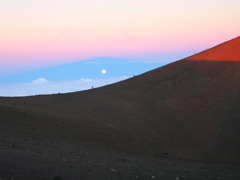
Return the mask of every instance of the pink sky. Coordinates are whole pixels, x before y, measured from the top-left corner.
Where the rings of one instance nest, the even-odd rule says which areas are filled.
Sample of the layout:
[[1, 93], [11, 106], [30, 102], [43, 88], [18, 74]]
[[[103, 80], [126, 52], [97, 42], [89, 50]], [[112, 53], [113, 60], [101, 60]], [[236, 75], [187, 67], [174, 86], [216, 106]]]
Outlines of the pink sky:
[[214, 0], [210, 1], [172, 0], [166, 1], [153, 0], [149, 1], [145, 0], [133, 0], [129, 1], [125, 0], [90, 0], [92, 1], [60, 0], [56, 1], [52, 0], [25, 0], [19, 1], [15, 0], [1, 1], [0, 4], [0, 75], [30, 69], [49, 66], [102, 56], [111, 57], [119, 57], [129, 59], [137, 59], [147, 61], [163, 61], [160, 54], [175, 54], [182, 51], [191, 53], [208, 48], [222, 42], [233, 38], [239, 36], [240, 28], [239, 18], [240, 14], [239, 8], [240, 4], [240, 0]]

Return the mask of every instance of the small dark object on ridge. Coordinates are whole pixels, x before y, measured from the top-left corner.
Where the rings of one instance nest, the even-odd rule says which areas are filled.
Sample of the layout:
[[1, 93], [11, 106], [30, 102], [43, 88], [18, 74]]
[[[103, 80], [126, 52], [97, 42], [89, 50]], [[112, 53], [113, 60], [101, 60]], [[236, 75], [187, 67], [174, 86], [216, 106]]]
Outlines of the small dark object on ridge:
[[58, 175], [54, 177], [54, 180], [63, 180], [63, 179], [61, 175]]
[[128, 160], [124, 158], [123, 157], [122, 162], [126, 162]]

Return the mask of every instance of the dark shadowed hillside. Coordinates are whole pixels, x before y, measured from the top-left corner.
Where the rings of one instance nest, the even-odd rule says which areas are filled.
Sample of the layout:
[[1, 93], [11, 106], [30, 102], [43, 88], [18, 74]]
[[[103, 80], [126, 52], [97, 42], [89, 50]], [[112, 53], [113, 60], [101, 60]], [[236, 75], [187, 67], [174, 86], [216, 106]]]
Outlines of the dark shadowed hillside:
[[[162, 179], [170, 179], [178, 173], [187, 178], [197, 177], [206, 179], [219, 176], [234, 179], [239, 177], [237, 171], [228, 166], [229, 171], [220, 171], [224, 165], [234, 164], [234, 168], [239, 168], [240, 156], [240, 92], [240, 37], [239, 37], [191, 57], [187, 58], [119, 83], [92, 90], [67, 94], [62, 94], [17, 98], [0, 98], [0, 143], [1, 147], [0, 154], [0, 174], [4, 177], [10, 177], [12, 168], [15, 173], [15, 179], [22, 179], [17, 177], [45, 177], [52, 177], [56, 174], [62, 174], [73, 179], [80, 176], [84, 179], [119, 179], [124, 178], [133, 180], [137, 176], [141, 179], [151, 179], [152, 176], [161, 178], [158, 172], [162, 172]], [[208, 163], [221, 164], [217, 171], [218, 166], [209, 165]], [[183, 165], [186, 169], [181, 169], [179, 165]], [[186, 168], [192, 169], [191, 173]], [[201, 164], [193, 164], [197, 161]]]

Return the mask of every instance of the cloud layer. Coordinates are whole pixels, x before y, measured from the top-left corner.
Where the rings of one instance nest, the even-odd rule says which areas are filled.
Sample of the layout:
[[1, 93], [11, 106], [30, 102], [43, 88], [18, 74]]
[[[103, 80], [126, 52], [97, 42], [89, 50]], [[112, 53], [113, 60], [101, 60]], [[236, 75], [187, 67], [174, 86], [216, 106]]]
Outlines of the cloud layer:
[[65, 81], [50, 81], [44, 78], [39, 78], [31, 82], [22, 83], [0, 84], [0, 96], [8, 96], [12, 97], [19, 96], [27, 96], [43, 94], [48, 94], [65, 93], [77, 91], [80, 91], [89, 89], [99, 87], [110, 84], [127, 79], [129, 77], [125, 76], [120, 77], [104, 79], [94, 79], [82, 78], [77, 80]]

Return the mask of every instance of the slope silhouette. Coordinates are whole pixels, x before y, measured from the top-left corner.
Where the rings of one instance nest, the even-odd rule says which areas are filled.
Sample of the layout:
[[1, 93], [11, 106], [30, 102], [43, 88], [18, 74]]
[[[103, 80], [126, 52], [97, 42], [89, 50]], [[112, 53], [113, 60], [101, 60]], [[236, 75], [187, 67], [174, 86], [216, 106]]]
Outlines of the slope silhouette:
[[[17, 98], [0, 98], [1, 136], [1, 146], [7, 150], [0, 153], [12, 153], [19, 157], [26, 156], [29, 160], [42, 157], [53, 160], [63, 158], [72, 163], [83, 154], [92, 154], [91, 157], [101, 157], [105, 154], [114, 154], [118, 157], [122, 155], [138, 157], [144, 162], [145, 158], [150, 159], [156, 156], [162, 159], [171, 160], [199, 161], [209, 163], [235, 163], [240, 161], [240, 110], [240, 54], [240, 37], [234, 39], [198, 54], [124, 81], [111, 85], [87, 91], [71, 93]], [[104, 161], [110, 156], [105, 155]], [[46, 152], [43, 157], [42, 152]]]

